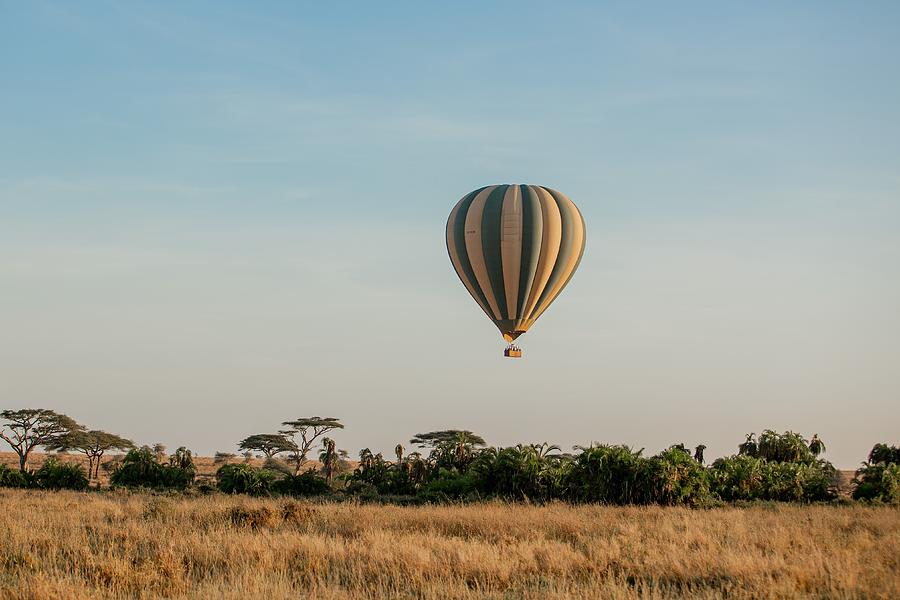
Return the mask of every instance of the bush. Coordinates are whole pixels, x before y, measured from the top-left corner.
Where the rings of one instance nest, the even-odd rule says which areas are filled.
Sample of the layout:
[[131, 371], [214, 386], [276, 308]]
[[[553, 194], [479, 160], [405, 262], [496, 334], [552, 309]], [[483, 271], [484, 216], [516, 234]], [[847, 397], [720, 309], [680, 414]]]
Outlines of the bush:
[[134, 487], [142, 487], [162, 489], [177, 489], [184, 490], [192, 483], [195, 474], [193, 468], [183, 468], [179, 466], [160, 464], [151, 448], [145, 446], [139, 449], [133, 449], [129, 451], [121, 463], [111, 476], [110, 481], [113, 486]]
[[170, 457], [168, 466], [177, 468], [188, 474], [192, 483], [196, 473], [196, 469], [191, 451], [182, 446], [178, 448], [174, 454]]
[[786, 501], [802, 501], [806, 502], [830, 500], [836, 497], [834, 467], [826, 461], [814, 461], [809, 464], [793, 462], [780, 462], [744, 455], [739, 455], [717, 459], [709, 471], [712, 492], [724, 501], [749, 501], [753, 500]]
[[240, 493], [258, 496], [269, 494], [274, 480], [274, 473], [263, 469], [258, 469], [246, 463], [227, 464], [219, 468], [216, 475], [217, 479], [217, 486], [220, 491], [233, 494]]
[[835, 500], [838, 496], [837, 480], [838, 481], [837, 471], [831, 463], [823, 460], [819, 460], [809, 465], [804, 465], [800, 473], [803, 492], [803, 501], [810, 502]]
[[857, 471], [853, 481], [854, 488], [853, 499], [883, 502], [895, 504], [900, 503], [900, 464], [879, 462], [874, 464], [868, 463]]
[[533, 446], [518, 445], [514, 447], [485, 449], [478, 453], [469, 468], [477, 488], [483, 494], [489, 496], [498, 496], [510, 499], [529, 499], [541, 501], [548, 500], [554, 491], [553, 466], [541, 458]]
[[743, 454], [735, 456], [720, 458], [714, 461], [709, 471], [712, 492], [725, 501], [756, 500], [763, 498], [765, 486], [763, 482], [765, 461], [748, 454]]
[[417, 495], [428, 501], [441, 502], [458, 499], [471, 498], [479, 495], [474, 474], [460, 474], [454, 470], [441, 469], [435, 478], [427, 483]]
[[309, 496], [326, 494], [330, 492], [330, 487], [325, 479], [319, 476], [314, 471], [307, 471], [297, 475], [289, 475], [275, 482], [272, 487], [273, 491], [281, 494], [295, 496]]
[[679, 447], [673, 447], [650, 459], [648, 466], [648, 483], [651, 487], [647, 492], [647, 498], [653, 502], [666, 505], [680, 505], [685, 504], [694, 506], [705, 503], [710, 499], [709, 477], [705, 468], [687, 452]]
[[80, 465], [60, 462], [57, 458], [52, 457], [47, 459], [39, 470], [35, 472], [34, 477], [37, 484], [41, 488], [57, 490], [61, 489], [82, 490], [88, 488], [89, 482], [84, 470]]
[[821, 463], [805, 464], [789, 462], [778, 462], [768, 461], [765, 463], [764, 478], [765, 489], [763, 499], [767, 500], [804, 502], [830, 500], [836, 496], [833, 488], [834, 470], [829, 463]]
[[294, 474], [294, 467], [283, 460], [275, 457], [265, 458], [262, 468], [275, 473], [280, 473], [284, 475], [291, 476]]
[[568, 494], [571, 499], [578, 502], [594, 502], [620, 505], [650, 503], [652, 495], [649, 490], [648, 478], [650, 467], [648, 459], [641, 456], [641, 451], [634, 452], [627, 446], [600, 445], [586, 448], [576, 457], [568, 473], [566, 485]]
[[363, 481], [351, 479], [344, 490], [345, 493], [356, 498], [364, 500], [375, 499], [380, 495], [377, 487], [373, 484], [366, 481]]
[[5, 465], [0, 464], [0, 487], [24, 488], [29, 486], [29, 482], [27, 476], [17, 469], [12, 469]]

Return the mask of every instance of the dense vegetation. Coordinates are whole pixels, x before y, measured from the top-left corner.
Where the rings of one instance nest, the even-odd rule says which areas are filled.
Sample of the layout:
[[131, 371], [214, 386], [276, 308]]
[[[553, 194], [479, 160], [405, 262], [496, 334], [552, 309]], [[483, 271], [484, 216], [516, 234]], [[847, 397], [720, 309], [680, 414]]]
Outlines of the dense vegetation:
[[890, 503], [900, 503], [900, 448], [883, 444], [876, 444], [871, 451], [867, 462], [858, 470], [854, 479], [854, 485], [853, 498], [858, 499]]
[[[392, 460], [363, 448], [355, 468], [326, 434], [344, 426], [334, 417], [309, 417], [283, 422], [284, 431], [251, 435], [238, 442], [246, 460], [241, 464], [233, 453], [217, 453], [217, 463], [221, 463], [214, 480], [198, 479], [191, 452], [181, 447], [169, 457], [162, 446], [134, 448], [129, 440], [100, 431], [89, 431], [68, 417], [43, 409], [3, 412], [9, 432], [2, 430], [25, 466], [32, 447], [80, 451], [91, 459], [88, 474], [78, 465], [48, 459], [38, 471], [0, 467], [0, 486], [84, 490], [96, 476], [104, 450], [131, 448], [124, 457], [103, 466], [111, 471], [111, 487], [212, 491], [250, 495], [325, 496], [387, 502], [412, 503], [483, 500], [493, 498], [541, 503], [556, 500], [578, 503], [703, 506], [718, 502], [753, 501], [820, 502], [837, 498], [837, 474], [831, 463], [819, 457], [826, 449], [818, 434], [808, 440], [796, 432], [763, 431], [758, 437], [750, 433], [738, 447], [738, 453], [704, 465], [702, 444], [692, 453], [681, 443], [651, 457], [623, 445], [594, 444], [566, 453], [549, 443], [487, 448], [484, 439], [468, 430], [442, 430], [415, 435], [409, 442], [418, 448], [409, 453], [398, 443]], [[900, 503], [900, 448], [877, 443], [854, 478], [854, 499], [884, 503]], [[315, 443], [321, 444], [318, 469], [304, 469]], [[261, 468], [248, 463], [254, 452], [266, 458]]]
[[167, 464], [159, 462], [156, 454], [148, 447], [130, 450], [122, 462], [112, 474], [110, 481], [113, 486], [132, 487], [142, 487], [162, 489], [185, 489], [194, 481], [195, 471], [190, 451], [182, 447], [177, 450], [170, 458]]
[[719, 459], [707, 468], [682, 445], [676, 445], [650, 458], [626, 446], [595, 445], [577, 449], [577, 454], [561, 454], [556, 447], [544, 445], [519, 445], [514, 447], [478, 449], [464, 438], [440, 441], [425, 460], [418, 453], [389, 462], [364, 450], [358, 467], [347, 479], [349, 491], [371, 495], [410, 495], [428, 501], [493, 498], [536, 501], [559, 500], [624, 505], [654, 504], [699, 506], [722, 500], [826, 501], [836, 498], [836, 471], [831, 464], [816, 457], [808, 442], [792, 431], [781, 434], [767, 430], [752, 445], [742, 444], [739, 455]]

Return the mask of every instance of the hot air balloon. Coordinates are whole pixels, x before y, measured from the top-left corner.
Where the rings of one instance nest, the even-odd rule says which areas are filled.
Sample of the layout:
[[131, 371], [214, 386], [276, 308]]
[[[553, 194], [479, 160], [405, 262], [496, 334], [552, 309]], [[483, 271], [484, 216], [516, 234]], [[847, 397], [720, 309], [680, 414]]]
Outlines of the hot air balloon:
[[449, 256], [459, 278], [480, 307], [495, 324], [509, 345], [503, 354], [508, 357], [521, 357], [521, 349], [512, 342], [527, 331], [556, 298], [572, 277], [583, 255], [585, 243], [585, 225], [579, 210], [571, 200], [561, 193], [546, 187], [530, 185], [494, 185], [481, 188], [466, 195], [453, 208], [447, 221], [446, 238]]

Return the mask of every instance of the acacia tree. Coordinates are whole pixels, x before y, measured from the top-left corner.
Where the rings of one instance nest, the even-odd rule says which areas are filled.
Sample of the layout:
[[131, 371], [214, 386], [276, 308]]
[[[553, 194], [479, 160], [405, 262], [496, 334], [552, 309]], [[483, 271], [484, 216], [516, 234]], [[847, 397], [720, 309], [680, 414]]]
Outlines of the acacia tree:
[[51, 450], [69, 451], [73, 450], [86, 455], [89, 461], [88, 477], [98, 478], [100, 463], [105, 452], [112, 450], [124, 451], [136, 447], [132, 441], [117, 435], [98, 430], [85, 431], [81, 430], [73, 430], [60, 436], [45, 446]]
[[471, 431], [451, 429], [418, 434], [411, 439], [410, 443], [423, 448], [436, 448], [447, 443], [459, 444], [471, 446], [483, 446], [486, 444], [484, 439]]
[[70, 432], [83, 429], [76, 421], [67, 416], [48, 409], [21, 409], [17, 410], [4, 410], [0, 413], [0, 417], [5, 423], [0, 424], [0, 437], [8, 443], [19, 457], [20, 471], [26, 472], [29, 456], [34, 447], [50, 445], [60, 437]]
[[451, 429], [418, 434], [411, 439], [410, 443], [424, 448], [428, 447], [433, 448], [428, 458], [437, 472], [444, 467], [448, 469], [455, 468], [462, 472], [471, 461], [475, 453], [476, 446], [484, 446], [485, 442], [483, 438], [467, 430], [457, 430]]
[[157, 442], [152, 447], [152, 451], [155, 457], [157, 462], [162, 463], [168, 458], [166, 452], [167, 448], [165, 444]]
[[[288, 421], [281, 423], [288, 428], [278, 432], [289, 437], [296, 448], [292, 457], [295, 463], [295, 474], [299, 474], [303, 465], [307, 460], [307, 456], [318, 438], [335, 429], [343, 429], [344, 425], [337, 418], [331, 417], [316, 417], [299, 418], [293, 421]], [[296, 440], [299, 435], [299, 442]]]
[[239, 449], [243, 451], [255, 451], [262, 452], [268, 460], [278, 454], [297, 450], [297, 445], [283, 433], [275, 434], [254, 434], [240, 441], [238, 445]]

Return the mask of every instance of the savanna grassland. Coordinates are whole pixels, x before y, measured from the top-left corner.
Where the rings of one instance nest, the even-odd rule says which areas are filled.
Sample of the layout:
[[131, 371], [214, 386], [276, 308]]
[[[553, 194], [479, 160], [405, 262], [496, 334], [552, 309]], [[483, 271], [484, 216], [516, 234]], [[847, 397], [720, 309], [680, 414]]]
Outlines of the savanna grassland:
[[672, 507], [618, 507], [554, 503], [544, 506], [498, 503], [410, 507], [340, 503], [312, 503], [283, 498], [255, 498], [225, 495], [158, 495], [120, 491], [86, 493], [1, 489], [0, 494], [0, 597], [12, 599], [149, 598], [441, 598], [655, 598], [667, 597], [732, 598], [900, 598], [900, 509], [876, 506], [767, 504], [702, 510]]

